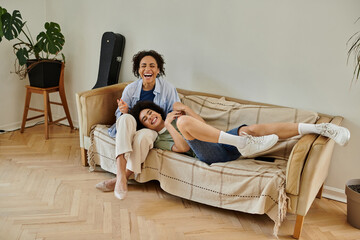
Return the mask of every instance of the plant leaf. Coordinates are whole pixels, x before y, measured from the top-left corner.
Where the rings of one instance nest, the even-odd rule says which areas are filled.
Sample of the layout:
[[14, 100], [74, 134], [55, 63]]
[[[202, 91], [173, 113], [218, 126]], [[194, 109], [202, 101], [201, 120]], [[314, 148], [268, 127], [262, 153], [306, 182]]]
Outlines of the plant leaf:
[[4, 35], [7, 40], [11, 40], [15, 38], [20, 34], [25, 23], [25, 22], [22, 21], [22, 18], [20, 13], [18, 10], [14, 10], [12, 15], [6, 12], [1, 17], [1, 19], [3, 26], [2, 25], [3, 33]]
[[7, 11], [7, 10], [1, 7], [0, 8], [0, 43], [2, 40], [3, 35], [4, 37], [3, 28], [3, 24], [2, 15], [8, 12]]
[[40, 32], [38, 36], [37, 37], [37, 41], [39, 41], [35, 44], [38, 45], [39, 49], [47, 53], [55, 54], [55, 55], [60, 51], [61, 51], [65, 42], [65, 39], [61, 31], [59, 24], [52, 22], [46, 22], [45, 25], [46, 32]]
[[29, 58], [28, 51], [26, 48], [20, 48], [16, 53], [16, 55], [19, 61], [19, 63], [21, 66], [26, 64], [27, 59]]
[[349, 41], [353, 40], [351, 46], [348, 51], [348, 60], [352, 55], [354, 56], [355, 64], [355, 68], [353, 74], [353, 78], [352, 83], [355, 78], [355, 82], [359, 79], [360, 75], [360, 32], [356, 32], [355, 34], [351, 36], [348, 42], [349, 44]]

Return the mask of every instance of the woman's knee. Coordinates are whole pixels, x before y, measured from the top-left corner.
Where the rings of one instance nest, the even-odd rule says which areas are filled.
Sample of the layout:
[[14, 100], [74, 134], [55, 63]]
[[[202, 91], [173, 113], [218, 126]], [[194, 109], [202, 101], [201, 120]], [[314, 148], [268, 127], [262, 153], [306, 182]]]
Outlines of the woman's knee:
[[128, 129], [132, 129], [132, 131], [136, 131], [136, 126], [137, 124], [135, 119], [132, 115], [128, 114], [124, 114], [118, 118], [116, 122], [116, 127], [117, 131], [118, 131], [124, 128]]
[[134, 117], [130, 114], [124, 114], [120, 116], [117, 120], [117, 122], [131, 123], [135, 123], [136, 125], [136, 121]]
[[176, 123], [179, 130], [182, 131], [186, 130], [187, 128], [191, 123], [191, 117], [189, 116], [182, 116], [178, 118]]
[[136, 144], [140, 144], [140, 145], [144, 143], [146, 144], [149, 143], [153, 143], [156, 139], [158, 135], [156, 131], [149, 129], [145, 128], [136, 132], [134, 138], [133, 142]]

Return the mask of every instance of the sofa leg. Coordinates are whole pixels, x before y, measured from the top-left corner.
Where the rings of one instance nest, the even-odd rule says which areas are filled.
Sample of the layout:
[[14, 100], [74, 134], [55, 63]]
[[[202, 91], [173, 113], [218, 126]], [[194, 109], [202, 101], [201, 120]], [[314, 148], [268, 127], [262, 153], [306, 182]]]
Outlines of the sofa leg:
[[293, 238], [298, 239], [300, 238], [300, 236], [302, 229], [304, 218], [304, 216], [298, 215], [297, 216], [294, 230], [293, 237]]
[[316, 198], [321, 199], [322, 199], [322, 195], [324, 184], [321, 185], [323, 186], [321, 186], [317, 195]]
[[81, 163], [83, 167], [88, 166], [87, 157], [87, 150], [85, 148], [81, 148]]

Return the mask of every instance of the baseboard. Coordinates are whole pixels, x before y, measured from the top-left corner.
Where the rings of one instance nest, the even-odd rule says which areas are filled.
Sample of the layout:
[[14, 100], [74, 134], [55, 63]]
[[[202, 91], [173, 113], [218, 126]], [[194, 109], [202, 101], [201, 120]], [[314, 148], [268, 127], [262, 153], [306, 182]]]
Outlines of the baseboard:
[[[19, 122], [10, 123], [10, 124], [1, 125], [0, 128], [0, 129], [5, 131], [7, 132], [19, 130], [21, 127], [21, 122], [17, 121]], [[41, 121], [41, 120], [38, 119], [34, 120], [36, 119], [28, 121], [27, 121], [25, 125], [25, 127], [29, 127], [32, 126]]]
[[346, 197], [345, 190], [332, 187], [324, 185], [322, 196], [326, 198], [342, 202], [346, 203], [347, 201]]
[[[0, 130], [3, 130], [7, 132], [19, 130], [21, 126], [21, 122], [19, 120], [18, 122], [10, 123], [11, 124], [0, 125]], [[37, 119], [31, 120], [26, 122], [25, 126], [26, 127], [24, 128], [33, 126], [38, 123], [44, 120], [40, 118], [39, 118]], [[64, 125], [69, 126], [69, 124], [67, 120], [62, 120], [64, 121], [60, 121], [59, 123]], [[77, 121], [73, 121], [73, 124], [75, 128], [78, 128], [78, 123]], [[59, 116], [53, 115], [53, 119], [58, 119], [63, 117], [64, 116]]]

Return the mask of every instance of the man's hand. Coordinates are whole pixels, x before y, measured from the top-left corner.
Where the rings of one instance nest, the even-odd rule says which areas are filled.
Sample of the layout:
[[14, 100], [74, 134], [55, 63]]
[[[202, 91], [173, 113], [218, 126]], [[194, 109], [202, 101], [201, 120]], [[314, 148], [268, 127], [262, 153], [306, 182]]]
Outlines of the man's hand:
[[117, 99], [117, 102], [120, 113], [121, 112], [124, 114], [128, 113], [129, 109], [127, 103], [121, 99]]

